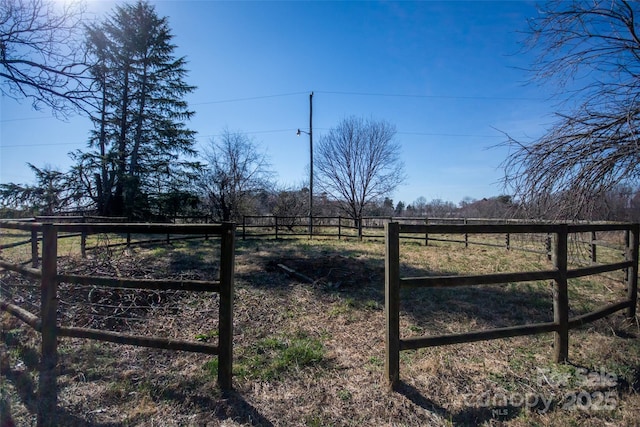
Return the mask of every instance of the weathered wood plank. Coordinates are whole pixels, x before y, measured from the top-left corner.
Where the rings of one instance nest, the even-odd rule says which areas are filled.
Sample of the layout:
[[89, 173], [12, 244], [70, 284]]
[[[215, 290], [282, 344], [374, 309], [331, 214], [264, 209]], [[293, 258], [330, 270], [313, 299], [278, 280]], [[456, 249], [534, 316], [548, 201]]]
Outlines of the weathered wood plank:
[[6, 301], [0, 299], [0, 310], [5, 311], [11, 314], [25, 323], [40, 333], [42, 326], [40, 320], [37, 316], [26, 310], [20, 307]]
[[449, 287], [466, 286], [490, 284], [497, 284], [554, 279], [558, 278], [558, 271], [554, 270], [544, 270], [542, 271], [521, 272], [507, 273], [498, 273], [483, 275], [440, 276], [410, 277], [400, 278], [400, 284], [402, 288], [441, 287]]
[[601, 231], [621, 231], [628, 230], [632, 224], [628, 223], [623, 223], [611, 222], [613, 223], [592, 224], [572, 224], [568, 225], [568, 233], [596, 232]]
[[578, 316], [569, 319], [568, 323], [570, 328], [575, 328], [594, 321], [598, 320], [623, 309], [630, 307], [631, 302], [628, 300], [615, 303], [602, 307], [597, 310]]
[[203, 353], [217, 355], [219, 352], [218, 346], [207, 344], [184, 341], [165, 338], [151, 337], [125, 334], [117, 332], [75, 327], [58, 327], [58, 333], [60, 336], [89, 339], [138, 346], [161, 349], [186, 351]]
[[149, 289], [158, 290], [180, 290], [202, 292], [220, 292], [220, 281], [181, 280], [159, 279], [127, 279], [119, 277], [89, 276], [61, 274], [57, 276], [60, 282], [77, 284], [91, 286], [99, 286], [117, 288]]
[[638, 296], [638, 265], [639, 257], [640, 235], [640, 225], [635, 223], [630, 231], [626, 257], [632, 264], [627, 271], [627, 297], [630, 302], [629, 308], [627, 314], [627, 318], [631, 321], [635, 319]]
[[633, 266], [633, 261], [625, 261], [617, 263], [605, 264], [571, 269], [567, 271], [567, 278], [574, 278], [592, 275], [599, 274], [606, 272], [620, 270]]
[[26, 240], [25, 240], [9, 243], [0, 245], [0, 250], [7, 249], [23, 245], [29, 244], [33, 241], [30, 239]]
[[495, 234], [518, 233], [555, 233], [559, 230], [560, 224], [466, 224], [433, 224], [425, 225], [399, 224], [399, 233], [418, 233], [422, 234], [426, 233], [433, 234]]
[[52, 225], [45, 225], [42, 229], [43, 238], [42, 253], [41, 302], [41, 354], [38, 391], [38, 407], [37, 422], [38, 426], [57, 425], [55, 417], [57, 402], [57, 378], [56, 367], [58, 358], [57, 349], [57, 310], [58, 306], [57, 287], [57, 228]]
[[235, 225], [231, 223], [224, 223], [221, 239], [220, 282], [219, 330], [219, 345], [220, 349], [218, 357], [218, 384], [222, 390], [228, 390], [232, 389], [233, 336], [233, 310], [234, 288], [235, 252]]
[[42, 277], [42, 273], [40, 269], [14, 264], [0, 259], [0, 268], [8, 270], [17, 272], [25, 276], [38, 279]]
[[399, 249], [399, 223], [386, 223], [385, 228], [386, 241], [385, 256], [385, 308], [386, 332], [385, 349], [386, 353], [385, 364], [385, 371], [387, 380], [391, 389], [395, 389], [399, 383], [399, 376], [400, 328], [399, 321], [400, 299], [400, 290]]
[[401, 340], [400, 345], [400, 350], [413, 350], [426, 347], [465, 343], [511, 337], [537, 334], [542, 333], [553, 332], [557, 330], [557, 325], [551, 321], [547, 323], [542, 323], [493, 329], [454, 334], [426, 337], [406, 338]]
[[564, 224], [556, 235], [554, 254], [554, 262], [559, 274], [555, 281], [553, 293], [554, 322], [557, 326], [554, 336], [554, 359], [556, 363], [568, 361], [568, 334], [569, 328], [568, 319], [569, 313], [568, 292], [567, 271], [568, 237], [567, 226]]
[[60, 224], [56, 224], [59, 228], [59, 232], [86, 232], [87, 234], [110, 233], [129, 233], [152, 234], [201, 234], [220, 235], [224, 228], [219, 224], [169, 224], [147, 223], [119, 223], [115, 224], [107, 223], [91, 223], [75, 224], [64, 223]]

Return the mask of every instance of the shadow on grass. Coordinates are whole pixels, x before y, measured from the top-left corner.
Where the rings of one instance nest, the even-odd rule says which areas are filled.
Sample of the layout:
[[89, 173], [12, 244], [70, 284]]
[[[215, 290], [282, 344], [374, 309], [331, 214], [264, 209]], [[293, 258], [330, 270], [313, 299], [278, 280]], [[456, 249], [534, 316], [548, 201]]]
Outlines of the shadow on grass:
[[[241, 272], [237, 275], [250, 287], [286, 290], [294, 283], [310, 287], [320, 300], [330, 297], [338, 297], [351, 302], [357, 307], [384, 309], [384, 260], [372, 257], [364, 251], [348, 248], [337, 253], [325, 249], [311, 251], [297, 250], [289, 244], [281, 252], [275, 243], [254, 242], [244, 245], [243, 251], [251, 256], [251, 261], [261, 268], [253, 268], [248, 272]], [[438, 288], [403, 289], [401, 293], [401, 312], [422, 326], [445, 319], [469, 323], [471, 319], [481, 328], [495, 328], [532, 323], [553, 321], [552, 289], [547, 283], [528, 283]], [[450, 271], [438, 271], [401, 265], [402, 277], [454, 276], [459, 273]]]
[[636, 366], [629, 369], [629, 375], [626, 377], [618, 377], [616, 387], [621, 393], [636, 394], [640, 393], [640, 366]]
[[480, 425], [491, 420], [495, 422], [503, 422], [518, 417], [522, 409], [514, 406], [494, 407], [468, 406], [458, 412], [451, 412], [440, 406], [435, 403], [421, 394], [419, 390], [408, 384], [401, 381], [395, 390], [413, 403], [413, 404], [438, 415], [444, 419], [448, 420], [455, 426], [471, 426]]
[[505, 284], [503, 285], [487, 285], [471, 287], [441, 288], [406, 290], [401, 293], [401, 312], [405, 313], [418, 323], [425, 326], [436, 320], [440, 322], [447, 321], [466, 323], [471, 321], [476, 324], [476, 328], [499, 328], [527, 324], [553, 321], [553, 304], [551, 288], [540, 284], [529, 285], [525, 284]]
[[[39, 354], [33, 348], [17, 343], [13, 343], [12, 340], [5, 337], [5, 343], [9, 346], [16, 348], [26, 369], [13, 369], [4, 365], [1, 373], [5, 380], [13, 385], [17, 393], [19, 398], [30, 413], [36, 414], [38, 408], [37, 387], [32, 378], [31, 373], [38, 371], [38, 366]], [[9, 402], [5, 400], [4, 395], [0, 401], [0, 418], [2, 421], [1, 427], [13, 425], [8, 421], [12, 421]]]
[[[27, 410], [33, 417], [37, 416], [39, 403], [38, 399], [37, 388], [31, 377], [30, 372], [37, 372], [39, 355], [35, 350], [29, 347], [18, 344], [16, 347], [20, 353], [21, 359], [25, 365], [26, 370], [8, 369], [3, 370], [1, 374], [5, 379], [13, 385], [19, 398]], [[63, 408], [58, 407], [56, 411], [57, 425], [63, 426], [86, 427], [114, 427], [119, 426], [122, 424], [106, 423], [92, 423], [82, 418], [69, 413]], [[11, 412], [12, 412], [9, 401], [3, 396], [0, 399], [0, 426], [4, 427], [17, 426]]]
[[[201, 280], [213, 280], [218, 279], [220, 262], [219, 253], [219, 240], [214, 239], [204, 240], [202, 237], [194, 240], [181, 240], [172, 242], [170, 246], [164, 246], [169, 249], [166, 253], [169, 260], [168, 267], [170, 273], [178, 273], [182, 274], [185, 272], [197, 275], [199, 277], [188, 277]], [[209, 254], [209, 248], [213, 248], [213, 254]]]
[[270, 421], [261, 414], [258, 410], [245, 400], [241, 394], [235, 391], [230, 391], [224, 392], [218, 398], [200, 394], [197, 395], [182, 393], [183, 387], [165, 390], [162, 394], [162, 398], [175, 401], [181, 403], [187, 401], [191, 404], [199, 408], [204, 413], [211, 414], [220, 421], [231, 420], [242, 425], [263, 426], [269, 427], [274, 425]]
[[[20, 355], [20, 359], [24, 364], [26, 369], [22, 370], [8, 368], [3, 370], [1, 373], [5, 380], [13, 385], [20, 400], [23, 404], [28, 412], [34, 417], [38, 415], [38, 400], [37, 387], [30, 374], [38, 371], [38, 365], [39, 355], [37, 351], [30, 347], [23, 345], [5, 337], [5, 343], [16, 349]], [[80, 418], [67, 413], [64, 409], [57, 408], [57, 424], [78, 427], [86, 426], [105, 427], [115, 426], [115, 424], [91, 424]], [[0, 427], [9, 427], [18, 425], [13, 418], [10, 403], [3, 395], [0, 399]]]
[[274, 425], [261, 414], [251, 404], [246, 401], [242, 395], [234, 391], [225, 393], [224, 398], [226, 399], [220, 402], [215, 413], [217, 418], [221, 420], [230, 419], [238, 423], [256, 426], [272, 427]]
[[113, 423], [109, 422], [103, 423], [93, 422], [91, 421], [70, 413], [64, 408], [57, 407], [57, 422], [59, 426], [87, 427], [122, 427], [131, 425], [130, 422], [120, 423]]

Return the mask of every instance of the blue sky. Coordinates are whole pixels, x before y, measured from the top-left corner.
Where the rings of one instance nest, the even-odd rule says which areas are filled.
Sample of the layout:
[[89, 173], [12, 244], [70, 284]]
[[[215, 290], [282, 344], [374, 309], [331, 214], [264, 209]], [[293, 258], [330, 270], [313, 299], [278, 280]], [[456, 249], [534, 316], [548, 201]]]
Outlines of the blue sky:
[[[313, 126], [315, 141], [344, 118], [351, 115], [384, 120], [395, 125], [408, 180], [390, 198], [410, 204], [420, 196], [458, 203], [466, 197], [477, 199], [503, 194], [500, 164], [508, 154], [505, 148], [492, 148], [505, 140], [502, 131], [527, 141], [541, 134], [552, 120], [553, 105], [546, 88], [527, 83], [531, 76], [524, 70], [532, 63], [532, 55], [521, 51], [522, 32], [536, 12], [535, 3], [514, 1], [330, 2], [288, 1], [232, 2], [202, 1], [152, 1], [159, 15], [168, 17], [179, 56], [187, 56], [189, 73], [187, 82], [199, 88], [187, 98], [196, 115], [189, 126], [198, 132], [197, 145], [202, 148], [225, 128], [248, 134], [268, 157], [281, 187], [299, 187], [308, 180], [309, 144], [307, 135], [296, 137], [296, 129], [309, 130], [309, 93], [313, 90]], [[33, 111], [29, 101], [18, 102], [3, 96], [0, 115], [0, 182], [30, 182], [34, 179], [26, 163], [66, 170], [71, 164], [67, 152], [85, 148], [90, 122], [84, 117], [71, 117], [66, 123], [52, 117], [50, 111]], [[101, 0], [88, 1], [89, 12], [98, 18], [112, 9], [116, 2]]]

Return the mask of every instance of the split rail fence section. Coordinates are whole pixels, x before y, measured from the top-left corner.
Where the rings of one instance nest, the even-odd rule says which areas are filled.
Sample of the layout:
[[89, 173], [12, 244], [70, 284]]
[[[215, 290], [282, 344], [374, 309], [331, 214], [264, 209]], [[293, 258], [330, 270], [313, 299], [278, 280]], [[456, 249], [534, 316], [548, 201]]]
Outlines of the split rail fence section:
[[[181, 225], [167, 224], [134, 224], [130, 223], [114, 224], [89, 223], [85, 224], [5, 221], [0, 221], [0, 228], [28, 231], [32, 233], [31, 243], [37, 257], [38, 241], [42, 240], [42, 254], [40, 268], [29, 267], [0, 260], [0, 267], [40, 281], [41, 296], [39, 316], [0, 298], [0, 310], [8, 312], [24, 322], [41, 334], [41, 358], [38, 391], [39, 402], [38, 425], [49, 425], [57, 404], [56, 367], [58, 358], [57, 349], [57, 337], [76, 337], [146, 347], [204, 353], [218, 356], [218, 381], [221, 388], [227, 390], [232, 388], [232, 361], [235, 225], [231, 223], [202, 225], [198, 224]], [[178, 290], [198, 292], [215, 292], [219, 293], [218, 345], [192, 342], [155, 337], [131, 335], [117, 332], [86, 328], [62, 326], [58, 324], [58, 283], [65, 283], [113, 288], [124, 288], [154, 290]], [[59, 238], [73, 234], [85, 237], [90, 234], [167, 234], [220, 236], [221, 245], [219, 279], [214, 281], [137, 279], [58, 274], [57, 262]]]
[[[385, 375], [392, 389], [399, 385], [400, 351], [436, 346], [544, 333], [554, 333], [554, 358], [556, 362], [567, 361], [569, 330], [602, 318], [626, 308], [628, 318], [634, 318], [636, 314], [638, 283], [638, 264], [639, 224], [572, 225], [558, 224], [468, 225], [410, 225], [393, 222], [385, 225], [386, 244], [385, 257], [385, 288], [386, 346]], [[553, 294], [553, 322], [531, 324], [463, 333], [403, 339], [400, 335], [400, 289], [469, 286], [533, 281], [552, 280], [554, 285]], [[552, 253], [554, 268], [550, 270], [479, 275], [408, 277], [400, 277], [400, 239], [415, 234], [509, 234], [520, 233], [551, 234], [554, 238]], [[568, 279], [604, 273], [622, 269], [626, 270], [627, 297], [623, 300], [607, 305], [587, 314], [569, 318]], [[609, 231], [626, 231], [625, 261], [569, 269], [568, 244], [568, 235], [572, 233], [595, 233]]]
[[[312, 227], [309, 227], [309, 217], [294, 216], [252, 215], [242, 217], [242, 222], [239, 226], [239, 234], [243, 240], [255, 238], [273, 238], [278, 239], [296, 237], [336, 237], [340, 239], [356, 238], [360, 240], [369, 239], [385, 239], [385, 224], [392, 222], [413, 225], [473, 225], [477, 224], [488, 225], [520, 224], [525, 222], [530, 224], [530, 221], [515, 219], [471, 218], [404, 217], [382, 216], [363, 217], [358, 221], [343, 216], [316, 216], [312, 218]], [[426, 233], [422, 236], [414, 235], [404, 236], [408, 239], [423, 242], [426, 246], [431, 242], [445, 242], [462, 243], [467, 247], [473, 244], [531, 251], [531, 248], [518, 247], [518, 242], [513, 242], [510, 233], [505, 233], [502, 239], [496, 239], [492, 242], [472, 240], [468, 232], [456, 238]], [[541, 249], [534, 251], [546, 253], [550, 251], [550, 239], [546, 239], [542, 244]]]

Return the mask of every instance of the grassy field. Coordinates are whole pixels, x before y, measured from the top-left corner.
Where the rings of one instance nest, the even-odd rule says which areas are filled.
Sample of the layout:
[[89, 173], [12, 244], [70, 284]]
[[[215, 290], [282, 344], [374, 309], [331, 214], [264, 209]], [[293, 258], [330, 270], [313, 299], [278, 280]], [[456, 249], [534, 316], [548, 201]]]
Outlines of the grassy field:
[[[60, 426], [155, 426], [256, 425], [271, 426], [450, 425], [565, 426], [639, 425], [640, 421], [640, 329], [637, 321], [625, 322], [622, 313], [570, 332], [569, 364], [553, 364], [553, 335], [546, 334], [401, 352], [401, 386], [398, 392], [389, 391], [384, 376], [384, 246], [381, 241], [295, 240], [238, 241], [234, 322], [234, 392], [222, 394], [215, 382], [218, 359], [198, 354], [165, 351], [66, 338], [59, 340], [59, 408]], [[60, 284], [60, 318], [63, 325], [90, 327], [216, 343], [218, 296], [178, 292], [138, 292], [101, 289]], [[413, 290], [402, 293], [401, 336], [406, 337], [458, 332], [552, 320], [552, 289], [549, 282], [522, 283], [450, 289]], [[115, 239], [102, 239], [87, 261], [80, 259], [77, 238], [60, 240], [60, 271], [84, 274], [213, 279], [217, 273], [217, 240], [196, 240], [128, 249], [104, 246]], [[427, 247], [412, 241], [401, 245], [401, 275], [461, 274], [550, 269], [545, 255], [480, 246], [433, 242]], [[1, 351], [0, 414], [18, 425], [35, 425], [38, 353], [38, 335], [7, 314], [2, 312]], [[568, 289], [573, 316], [625, 297], [622, 273], [571, 281]], [[3, 296], [19, 300], [25, 308], [36, 310], [38, 286], [3, 271], [0, 275]], [[29, 260], [29, 246], [3, 252], [3, 256]], [[281, 264], [311, 279], [311, 283], [286, 273]], [[614, 258], [620, 255], [614, 251], [598, 255]]]

